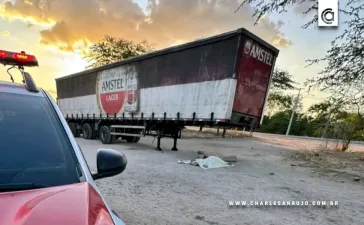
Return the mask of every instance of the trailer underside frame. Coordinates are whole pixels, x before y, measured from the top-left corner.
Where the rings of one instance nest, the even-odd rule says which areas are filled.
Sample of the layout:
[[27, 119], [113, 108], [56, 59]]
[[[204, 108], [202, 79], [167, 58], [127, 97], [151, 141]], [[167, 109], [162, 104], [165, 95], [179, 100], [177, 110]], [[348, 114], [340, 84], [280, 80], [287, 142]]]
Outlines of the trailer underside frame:
[[177, 144], [177, 139], [181, 138], [181, 132], [185, 126], [199, 126], [202, 130], [202, 127], [214, 127], [223, 128], [222, 136], [225, 136], [226, 129], [233, 128], [248, 128], [253, 127], [257, 119], [252, 119], [248, 116], [243, 117], [246, 119], [237, 121], [216, 119], [213, 112], [210, 115], [210, 119], [202, 119], [196, 118], [196, 113], [193, 113], [191, 119], [180, 118], [180, 113], [177, 113], [176, 118], [167, 118], [165, 112], [163, 118], [155, 118], [153, 112], [151, 117], [144, 117], [142, 112], [140, 117], [134, 118], [132, 113], [130, 117], [125, 117], [125, 113], [117, 118], [116, 114], [111, 116], [109, 115], [104, 116], [92, 114], [70, 115], [66, 114], [65, 118], [69, 125], [75, 137], [79, 137], [81, 134], [86, 139], [94, 139], [100, 136], [100, 140], [105, 144], [109, 144], [120, 137], [128, 142], [134, 143], [139, 141], [141, 137], [150, 136], [157, 138], [157, 145], [156, 150], [161, 151], [161, 140], [163, 137], [174, 138], [173, 145], [171, 149], [173, 151], [178, 151]]

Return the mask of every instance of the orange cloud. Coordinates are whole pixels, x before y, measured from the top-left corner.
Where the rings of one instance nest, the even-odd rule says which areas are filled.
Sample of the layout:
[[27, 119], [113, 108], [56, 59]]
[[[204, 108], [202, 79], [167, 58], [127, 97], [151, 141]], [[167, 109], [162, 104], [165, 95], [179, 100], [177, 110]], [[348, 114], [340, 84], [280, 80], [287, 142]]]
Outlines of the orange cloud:
[[35, 23], [43, 25], [53, 25], [55, 21], [52, 17], [51, 14], [47, 14], [47, 9], [44, 5], [45, 2], [51, 2], [52, 0], [47, 1], [37, 0], [16, 0], [13, 5], [12, 1], [6, 1], [0, 4], [0, 16], [5, 19], [12, 20], [17, 19], [21, 19], [28, 22]]
[[4, 32], [1, 32], [1, 35], [5, 37], [6, 36], [10, 36], [10, 32], [6, 31], [2, 31]]
[[129, 0], [16, 0], [14, 4], [10, 2], [2, 3], [3, 16], [6, 20], [15, 18], [24, 20], [33, 24], [48, 24], [50, 28], [40, 32], [42, 44], [54, 46], [64, 51], [73, 51], [87, 47], [91, 43], [102, 39], [105, 34], [136, 41], [147, 40], [158, 48], [189, 41], [243, 27], [249, 30], [278, 47], [286, 47], [292, 44], [280, 30], [283, 23], [274, 23], [266, 17], [262, 19], [258, 25], [254, 26], [255, 18], [251, 18], [255, 8], [246, 6], [234, 14], [239, 5], [240, 0], [149, 0], [148, 9], [150, 13], [146, 15], [137, 3]]

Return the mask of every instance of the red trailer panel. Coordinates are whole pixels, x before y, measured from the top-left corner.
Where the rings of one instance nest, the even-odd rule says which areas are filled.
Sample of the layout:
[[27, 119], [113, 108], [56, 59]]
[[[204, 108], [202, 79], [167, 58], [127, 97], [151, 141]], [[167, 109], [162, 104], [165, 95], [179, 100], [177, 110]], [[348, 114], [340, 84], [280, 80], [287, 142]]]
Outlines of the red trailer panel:
[[269, 88], [269, 83], [276, 56], [274, 56], [273, 52], [269, 50], [250, 38], [243, 40], [244, 43], [240, 59], [238, 63], [237, 84], [235, 97], [233, 107], [233, 111], [251, 116], [260, 117], [262, 116], [266, 95]]

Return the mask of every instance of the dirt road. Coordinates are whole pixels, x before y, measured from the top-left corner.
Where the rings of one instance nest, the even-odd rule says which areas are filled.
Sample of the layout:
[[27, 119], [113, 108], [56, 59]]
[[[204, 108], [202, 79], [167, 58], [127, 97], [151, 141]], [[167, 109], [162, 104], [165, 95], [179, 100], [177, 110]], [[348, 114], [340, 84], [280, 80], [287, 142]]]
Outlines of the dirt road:
[[[124, 153], [128, 159], [128, 166], [124, 173], [118, 176], [98, 181], [98, 185], [111, 205], [122, 218], [126, 224], [190, 225], [225, 225], [246, 224], [263, 225], [272, 224], [277, 225], [290, 224], [364, 224], [363, 183], [349, 180], [333, 180], [329, 178], [316, 176], [314, 169], [292, 166], [290, 161], [284, 160], [287, 154], [292, 151], [256, 140], [248, 139], [186, 139], [178, 141], [179, 152], [173, 152], [169, 150], [172, 146], [172, 140], [163, 138], [162, 143], [163, 153], [153, 150], [152, 138], [144, 138], [140, 143], [136, 144], [119, 143], [107, 146], [103, 145], [97, 140], [92, 141], [81, 139], [77, 139], [91, 168], [96, 170], [95, 155], [98, 148], [111, 148]], [[227, 155], [236, 155], [239, 160], [233, 167], [211, 170], [204, 170], [198, 167], [187, 165], [177, 164], [177, 160], [194, 159], [199, 149], [209, 154], [220, 153]], [[237, 207], [229, 207], [229, 201], [240, 201], [246, 201], [331, 201], [338, 201], [339, 206], [326, 208], [315, 206]]]
[[[300, 136], [296, 136], [288, 135], [290, 136], [283, 135], [263, 133], [254, 132], [250, 134], [250, 132], [245, 131], [245, 132], [234, 130], [227, 130], [227, 135], [234, 136], [247, 136], [251, 135], [256, 138], [266, 143], [270, 143], [271, 144], [279, 147], [288, 149], [305, 150], [317, 149], [326, 147], [333, 148], [337, 145], [341, 143], [340, 141], [336, 140], [328, 140], [319, 138]], [[348, 150], [352, 152], [364, 152], [364, 142], [352, 141]], [[211, 136], [217, 136], [217, 128], [210, 128], [204, 127], [202, 133], [206, 135], [207, 133]], [[199, 135], [199, 127], [190, 126], [186, 129], [191, 132], [195, 135]], [[220, 129], [220, 137], [222, 134], [222, 129]]]

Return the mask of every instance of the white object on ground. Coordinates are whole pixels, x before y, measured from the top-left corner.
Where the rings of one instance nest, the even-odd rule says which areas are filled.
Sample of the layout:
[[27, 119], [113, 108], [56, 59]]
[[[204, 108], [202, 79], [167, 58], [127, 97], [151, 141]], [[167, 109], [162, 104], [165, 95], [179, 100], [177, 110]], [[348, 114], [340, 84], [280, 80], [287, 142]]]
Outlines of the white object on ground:
[[210, 169], [226, 167], [231, 166], [226, 162], [221, 159], [221, 158], [214, 156], [210, 156], [205, 159], [196, 159], [196, 161], [201, 168], [206, 169]]
[[178, 164], [191, 164], [191, 160], [178, 160]]

